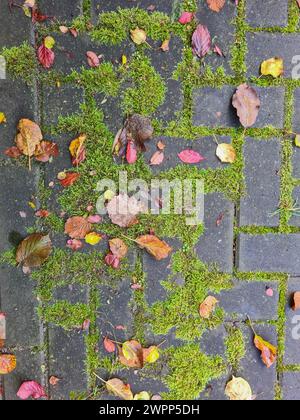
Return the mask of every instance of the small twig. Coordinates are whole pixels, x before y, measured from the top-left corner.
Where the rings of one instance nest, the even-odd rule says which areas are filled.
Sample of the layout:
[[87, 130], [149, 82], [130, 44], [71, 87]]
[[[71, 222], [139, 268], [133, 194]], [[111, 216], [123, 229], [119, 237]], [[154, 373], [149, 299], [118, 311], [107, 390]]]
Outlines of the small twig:
[[250, 327], [252, 330], [255, 336], [257, 335], [257, 334], [254, 329], [253, 326], [252, 322], [249, 316], [247, 314], [248, 321], [249, 319]]

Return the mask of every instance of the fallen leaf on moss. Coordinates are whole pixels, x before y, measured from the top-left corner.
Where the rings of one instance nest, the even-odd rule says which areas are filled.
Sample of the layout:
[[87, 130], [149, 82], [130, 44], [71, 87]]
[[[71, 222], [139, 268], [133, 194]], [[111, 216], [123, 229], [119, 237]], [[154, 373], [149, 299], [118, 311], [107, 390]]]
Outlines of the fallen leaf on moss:
[[172, 251], [172, 249], [166, 242], [161, 240], [157, 237], [154, 235], [144, 235], [136, 239], [137, 244], [143, 249], [146, 249], [148, 253], [152, 255], [156, 260], [161, 260], [169, 257], [169, 255]]
[[252, 126], [256, 122], [260, 108], [261, 104], [260, 100], [257, 93], [254, 88], [249, 86], [245, 83], [240, 85], [233, 96], [232, 103], [233, 107], [237, 109], [237, 114], [240, 120], [240, 122], [244, 128], [248, 128]]
[[17, 363], [16, 358], [14, 355], [6, 354], [0, 354], [0, 373], [1, 375], [5, 375], [10, 373], [15, 370]]
[[298, 291], [293, 294], [293, 304], [292, 308], [295, 312], [296, 311], [300, 309], [300, 292]]
[[36, 217], [45, 218], [49, 217], [50, 213], [48, 210], [46, 210], [40, 209], [42, 210], [38, 210], [35, 214]]
[[222, 163], [234, 163], [236, 159], [236, 153], [234, 148], [232, 145], [225, 143], [223, 143], [218, 145], [216, 152], [217, 157], [219, 158]]
[[85, 242], [93, 246], [97, 245], [102, 239], [102, 237], [99, 233], [95, 232], [90, 232], [92, 233], [88, 233], [85, 237]]
[[28, 119], [21, 119], [18, 124], [18, 133], [16, 137], [16, 144], [19, 150], [25, 155], [30, 157], [34, 155], [37, 146], [39, 145], [43, 138], [41, 130], [39, 126], [34, 122]]
[[144, 363], [150, 363], [150, 364], [154, 363], [160, 358], [160, 354], [157, 346], [152, 346], [146, 349], [143, 349], [143, 357]]
[[133, 42], [137, 45], [140, 45], [146, 43], [147, 37], [147, 36], [146, 32], [142, 29], [136, 28], [135, 30], [131, 30], [130, 32], [131, 34], [131, 38]]
[[[40, 63], [45, 69], [49, 69], [53, 66], [55, 58], [55, 54], [52, 49], [53, 48], [48, 48], [45, 44], [45, 40], [44, 40], [38, 49], [37, 53], [38, 59]], [[51, 45], [51, 43], [48, 43], [46, 40], [47, 44], [47, 45]]]
[[60, 179], [60, 184], [65, 188], [71, 186], [79, 179], [80, 175], [79, 173], [72, 172], [68, 172], [64, 178], [62, 179]]
[[117, 256], [119, 259], [123, 259], [127, 254], [128, 252], [128, 248], [124, 241], [118, 238], [115, 238], [109, 241], [109, 246], [111, 251], [113, 255]]
[[152, 346], [148, 348], [143, 348], [139, 342], [135, 340], [125, 341], [122, 346], [118, 346], [119, 354], [119, 359], [120, 363], [128, 367], [133, 368], [142, 368], [147, 363], [154, 363], [158, 360], [160, 356], [159, 351], [157, 346]]
[[227, 385], [225, 391], [226, 396], [227, 396], [233, 401], [249, 401], [253, 399], [252, 391], [250, 386], [248, 382], [242, 378], [237, 378], [233, 376], [233, 378]]
[[203, 156], [202, 156], [197, 152], [193, 150], [184, 150], [178, 154], [179, 159], [183, 162], [185, 163], [192, 164], [200, 163], [201, 161], [205, 160]]
[[95, 67], [99, 67], [100, 63], [100, 60], [96, 53], [95, 53], [92, 51], [88, 51], [86, 54], [88, 63], [90, 67], [95, 68]]
[[27, 267], [39, 267], [46, 261], [50, 254], [52, 250], [52, 244], [49, 235], [45, 235], [38, 233], [34, 233], [29, 236], [21, 242], [17, 249], [16, 257], [16, 261], [20, 264], [22, 264]]
[[86, 218], [78, 216], [77, 216], [69, 218], [66, 222], [65, 227], [65, 234], [69, 235], [72, 239], [85, 239], [86, 235], [91, 232], [91, 225], [87, 220]]
[[20, 399], [25, 400], [26, 400], [31, 397], [34, 399], [38, 399], [47, 396], [43, 387], [38, 383], [34, 381], [27, 381], [22, 384], [17, 393], [17, 395]]
[[207, 27], [203, 25], [199, 24], [193, 34], [192, 39], [192, 47], [194, 55], [196, 55], [200, 58], [203, 58], [210, 51], [211, 47], [211, 37]]
[[86, 149], [85, 147], [86, 135], [80, 135], [79, 137], [75, 139], [70, 143], [69, 150], [72, 158], [72, 162], [73, 166], [77, 166], [81, 163], [86, 159]]
[[102, 217], [99, 215], [90, 215], [87, 220], [91, 223], [93, 224], [97, 224], [101, 222], [102, 221]]
[[105, 261], [106, 265], [107, 265], [113, 268], [114, 269], [118, 269], [120, 266], [120, 262], [121, 264], [120, 258], [119, 258], [115, 255], [111, 253], [110, 253], [105, 256]]
[[61, 33], [65, 34], [69, 32], [69, 28], [65, 26], [61, 25], [60, 27], [59, 25], [59, 29]]
[[194, 13], [190, 12], [183, 11], [179, 19], [179, 23], [182, 23], [180, 24], [185, 25], [191, 22], [192, 21], [194, 17]]
[[121, 227], [129, 227], [138, 223], [137, 215], [142, 212], [143, 208], [142, 204], [139, 202], [137, 200], [134, 196], [130, 197], [125, 194], [121, 194], [117, 196], [115, 196], [111, 199], [107, 205], [107, 211], [112, 223], [117, 225]]
[[116, 348], [116, 346], [114, 342], [107, 337], [105, 337], [105, 339], [103, 341], [103, 345], [105, 349], [108, 353], [111, 353], [115, 352]]
[[115, 378], [106, 382], [106, 387], [108, 391], [109, 392], [115, 396], [120, 398], [124, 400], [133, 400], [133, 396], [130, 385], [129, 384], [125, 385], [124, 382], [119, 379]]
[[126, 159], [129, 165], [130, 164], [134, 164], [137, 160], [137, 150], [134, 142], [132, 141], [134, 140], [129, 140], [127, 144], [126, 155]]
[[279, 76], [283, 75], [284, 71], [284, 64], [282, 59], [277, 57], [276, 57], [268, 59], [261, 64], [261, 74], [264, 75], [270, 75], [274, 77], [274, 78], [278, 78]]
[[83, 243], [79, 240], [75, 239], [71, 239], [67, 241], [67, 247], [74, 251], [76, 251], [82, 248], [83, 248]]
[[46, 48], [51, 49], [54, 47], [55, 43], [55, 39], [53, 37], [49, 36], [46, 36], [44, 40], [44, 44]]
[[199, 311], [201, 318], [208, 319], [209, 319], [214, 311], [218, 301], [215, 297], [211, 296], [208, 296], [200, 306], [199, 309]]
[[160, 48], [163, 52], [168, 52], [170, 49], [170, 39], [166, 39], [165, 42], [164, 40]]
[[261, 357], [264, 364], [269, 368], [274, 364], [277, 358], [277, 348], [268, 342], [266, 341], [261, 337], [257, 335], [255, 335], [254, 340], [254, 344], [256, 348], [260, 351], [261, 351]]

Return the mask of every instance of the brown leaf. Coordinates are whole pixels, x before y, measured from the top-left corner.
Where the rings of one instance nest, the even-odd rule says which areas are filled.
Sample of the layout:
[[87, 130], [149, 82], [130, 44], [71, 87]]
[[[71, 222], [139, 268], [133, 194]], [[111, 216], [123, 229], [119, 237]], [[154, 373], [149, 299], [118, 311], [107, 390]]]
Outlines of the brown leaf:
[[124, 258], [127, 254], [128, 252], [128, 248], [124, 241], [118, 238], [115, 238], [109, 241], [109, 246], [112, 253], [112, 254], [116, 256], [120, 259]]
[[134, 114], [127, 119], [125, 123], [125, 127], [127, 132], [127, 137], [133, 139], [138, 149], [142, 151], [146, 150], [144, 143], [149, 140], [150, 140], [153, 134], [154, 130], [151, 123], [151, 120], [148, 118], [138, 114]]
[[55, 386], [59, 383], [60, 379], [58, 377], [52, 376], [49, 378], [49, 383], [51, 386]]
[[92, 51], [88, 51], [86, 54], [88, 63], [90, 67], [95, 68], [95, 67], [99, 67], [100, 63], [100, 60], [96, 53], [95, 53]]
[[300, 292], [298, 291], [299, 292], [295, 292], [293, 296], [293, 304], [292, 308], [295, 312], [296, 311], [300, 309]]
[[86, 235], [90, 232], [91, 232], [92, 226], [87, 220], [86, 218], [78, 216], [76, 216], [68, 219], [65, 225], [65, 234], [67, 234], [73, 239], [84, 239]]
[[34, 155], [37, 146], [39, 145], [43, 138], [42, 133], [40, 128], [37, 124], [32, 121], [28, 119], [20, 119], [18, 126], [18, 133], [16, 137], [16, 143], [19, 150], [25, 155], [30, 157]]
[[117, 378], [113, 378], [106, 382], [106, 387], [108, 391], [109, 392], [115, 396], [116, 396], [123, 399], [124, 400], [133, 400], [133, 396], [130, 385], [129, 384], [125, 385], [124, 382]]
[[141, 248], [145, 248], [148, 252], [150, 254], [157, 260], [161, 260], [167, 258], [168, 258], [169, 254], [171, 253], [172, 249], [166, 242], [162, 241], [154, 235], [145, 235], [136, 239], [136, 241]]
[[118, 346], [119, 354], [119, 362], [125, 366], [132, 368], [142, 368], [144, 364], [143, 354], [143, 350], [141, 345], [138, 341], [134, 340], [129, 340], [131, 341], [126, 341], [122, 346]]
[[121, 194], [114, 197], [107, 205], [107, 211], [112, 222], [112, 223], [117, 225], [121, 227], [129, 227], [133, 225], [139, 223], [136, 216], [144, 209], [141, 203], [137, 201], [135, 197], [129, 197], [125, 194]]
[[244, 83], [244, 84], [240, 85], [237, 90], [233, 97], [232, 102], [233, 107], [237, 109], [237, 114], [243, 127], [248, 128], [252, 126], [256, 121], [260, 109], [261, 103], [257, 93], [254, 88], [251, 87]]
[[43, 140], [44, 141], [41, 141], [39, 145], [37, 145], [35, 152], [35, 157], [37, 161], [44, 162], [44, 163], [49, 161], [51, 157], [58, 157], [59, 153], [58, 147], [57, 144], [52, 142]]
[[103, 341], [103, 345], [105, 349], [108, 353], [111, 353], [115, 352], [116, 348], [116, 346], [114, 342], [107, 337], [105, 337], [105, 339]]
[[16, 259], [18, 263], [28, 267], [37, 267], [41, 266], [44, 261], [48, 258], [51, 252], [52, 248], [52, 244], [49, 235], [45, 235], [38, 233], [32, 234], [22, 241], [18, 247], [16, 255]]
[[222, 143], [218, 145], [216, 152], [217, 157], [219, 158], [222, 163], [234, 163], [236, 159], [236, 152], [233, 146], [229, 144], [225, 143]]
[[14, 355], [4, 354], [0, 354], [0, 375], [3, 375], [11, 373], [16, 367], [16, 358]]
[[261, 351], [261, 357], [264, 364], [269, 368], [274, 364], [277, 358], [277, 348], [268, 342], [266, 341], [261, 337], [257, 335], [255, 335], [254, 339], [254, 343], [256, 348]]
[[200, 58], [202, 58], [210, 51], [211, 47], [211, 37], [207, 27], [203, 25], [199, 24], [193, 34], [192, 39], [192, 43], [193, 53], [199, 57]]
[[216, 304], [217, 306], [218, 301], [215, 297], [211, 296], [208, 296], [200, 306], [199, 311], [201, 318], [208, 319], [209, 319], [215, 309]]
[[20, 150], [19, 151], [18, 147], [15, 146], [11, 147], [5, 150], [4, 153], [7, 156], [11, 158], [18, 158], [23, 155], [22, 154]]
[[162, 43], [161, 47], [160, 47], [163, 52], [168, 52], [170, 49], [170, 39], [167, 39]]
[[207, 0], [208, 7], [212, 10], [216, 12], [220, 12], [223, 8], [225, 4], [225, 0]]

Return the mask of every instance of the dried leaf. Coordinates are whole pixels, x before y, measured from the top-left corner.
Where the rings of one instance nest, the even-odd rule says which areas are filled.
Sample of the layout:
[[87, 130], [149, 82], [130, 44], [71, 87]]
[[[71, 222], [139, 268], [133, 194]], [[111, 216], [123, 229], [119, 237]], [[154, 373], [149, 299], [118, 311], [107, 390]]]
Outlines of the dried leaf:
[[253, 399], [252, 391], [250, 386], [248, 382], [242, 378], [235, 378], [233, 375], [233, 379], [227, 384], [225, 391], [226, 396], [227, 396], [233, 401], [249, 401]]
[[141, 345], [138, 341], [134, 340], [130, 340], [123, 343], [123, 345], [118, 347], [119, 353], [119, 362], [125, 366], [132, 368], [142, 368], [144, 364], [143, 354], [143, 350]]
[[117, 256], [119, 259], [123, 259], [127, 254], [128, 252], [128, 248], [124, 241], [118, 238], [115, 238], [109, 241], [109, 246], [111, 251], [113, 255]]
[[205, 319], [209, 319], [211, 316], [218, 302], [218, 301], [215, 297], [211, 296], [208, 296], [200, 306], [199, 311], [201, 317]]
[[90, 67], [95, 68], [95, 67], [99, 67], [100, 63], [100, 60], [96, 53], [95, 53], [92, 51], [88, 51], [86, 54], [88, 63]]
[[131, 38], [134, 43], [138, 45], [140, 45], [144, 43], [146, 43], [147, 37], [147, 36], [146, 32], [142, 29], [136, 28], [135, 30], [131, 30]]
[[42, 44], [38, 49], [37, 53], [40, 64], [46, 69], [47, 69], [51, 68], [54, 63], [55, 58], [55, 54], [52, 49], [47, 48], [44, 44], [43, 42]]
[[0, 348], [2, 348], [6, 339], [6, 317], [5, 313], [1, 312], [0, 315]]
[[106, 254], [105, 261], [106, 265], [107, 265], [113, 268], [113, 269], [117, 269], [121, 266], [120, 265], [121, 262], [119, 257], [111, 253], [110, 252], [107, 256]]
[[3, 375], [11, 373], [14, 369], [15, 371], [16, 365], [17, 363], [16, 358], [14, 355], [4, 354], [0, 354], [0, 375]]
[[136, 241], [141, 248], [143, 249], [145, 248], [149, 254], [150, 254], [157, 260], [161, 260], [167, 258], [172, 251], [172, 249], [166, 242], [162, 241], [154, 235], [145, 235], [136, 239]]
[[60, 379], [58, 377], [52, 376], [49, 378], [49, 383], [51, 386], [55, 386], [59, 383]]
[[165, 149], [166, 145], [161, 141], [160, 140], [157, 144], [157, 148], [162, 151]]
[[156, 151], [153, 155], [150, 160], [150, 165], [157, 166], [161, 164], [164, 160], [164, 158], [165, 156], [163, 151]]
[[217, 157], [219, 158], [222, 163], [234, 163], [236, 159], [236, 154], [235, 150], [232, 145], [224, 143], [218, 145], [216, 152]]
[[274, 77], [274, 78], [278, 78], [279, 76], [283, 75], [284, 71], [284, 64], [282, 59], [277, 57], [276, 57], [268, 59], [261, 64], [261, 74], [264, 75], [270, 75]]
[[299, 292], [295, 292], [293, 296], [293, 304], [292, 308], [295, 312], [296, 311], [300, 309], [300, 292], [298, 291]]
[[7, 121], [5, 114], [2, 112], [0, 112], [0, 124], [6, 123]]
[[88, 222], [86, 218], [78, 216], [76, 216], [68, 219], [65, 225], [65, 234], [69, 235], [72, 239], [84, 239], [89, 232], [90, 232], [92, 227], [90, 223]]
[[20, 158], [18, 157], [22, 156], [22, 152], [20, 151], [18, 147], [14, 146], [5, 150], [4, 153], [7, 156], [11, 158]]
[[164, 40], [160, 48], [163, 52], [168, 52], [170, 49], [170, 39], [166, 39], [165, 42]]
[[97, 245], [102, 239], [102, 237], [99, 233], [95, 232], [90, 232], [92, 233], [88, 233], [85, 237], [85, 242], [93, 246]]
[[82, 248], [83, 247], [83, 243], [79, 240], [75, 239], [71, 239], [67, 241], [67, 247], [74, 251], [76, 251]]
[[69, 28], [65, 26], [61, 25], [63, 26], [59, 26], [59, 29], [61, 33], [65, 34], [69, 32]]
[[129, 384], [125, 385], [124, 382], [119, 379], [115, 378], [106, 382], [106, 387], [108, 391], [109, 392], [115, 396], [116, 396], [124, 400], [133, 400], [133, 395]]
[[70, 172], [66, 174], [65, 178], [60, 180], [60, 184], [65, 188], [71, 186], [77, 181], [81, 174], [73, 172]]
[[87, 220], [91, 223], [93, 224], [97, 224], [101, 222], [102, 221], [102, 217], [99, 215], [90, 215]]
[[34, 154], [37, 161], [43, 162], [45, 163], [49, 161], [51, 157], [58, 157], [59, 154], [59, 150], [57, 144], [52, 142], [43, 140], [44, 141], [41, 141], [39, 145], [37, 145], [36, 149]]
[[225, 4], [225, 0], [207, 0], [208, 7], [212, 10], [216, 12], [220, 12], [223, 8]]
[[116, 348], [116, 346], [114, 342], [107, 337], [103, 340], [103, 344], [105, 349], [108, 353], [112, 353], [115, 352]]
[[129, 141], [128, 141], [126, 153], [126, 159], [129, 164], [134, 164], [137, 160], [137, 150], [135, 145], [133, 141], [131, 140]]
[[41, 130], [39, 126], [34, 122], [28, 119], [20, 119], [18, 126], [18, 133], [16, 137], [16, 144], [19, 150], [25, 155], [30, 157], [34, 155], [37, 146], [39, 145], [43, 138]]
[[254, 339], [254, 343], [256, 348], [261, 351], [261, 357], [264, 364], [269, 368], [276, 362], [277, 356], [277, 348], [268, 342], [266, 341], [261, 337], [257, 335], [255, 335]]
[[126, 137], [133, 140], [135, 144], [138, 149], [144, 152], [146, 149], [144, 143], [149, 140], [150, 140], [153, 134], [154, 130], [150, 119], [144, 116], [137, 114], [135, 114], [126, 119], [124, 127], [126, 128]]
[[193, 20], [194, 16], [194, 13], [190, 12], [183, 12], [180, 17], [179, 19], [179, 23], [182, 23], [180, 24], [185, 25], [189, 23]]
[[80, 135], [79, 137], [75, 139], [70, 143], [69, 150], [72, 158], [72, 162], [73, 166], [77, 166], [81, 163], [86, 159], [86, 151], [85, 147], [86, 135]]
[[160, 354], [157, 346], [152, 346], [146, 349], [143, 349], [143, 357], [144, 363], [150, 363], [150, 364], [154, 363], [160, 358]]
[[185, 150], [178, 154], [178, 156], [182, 162], [190, 164], [196, 164], [206, 159], [198, 153], [193, 150]]
[[215, 44], [214, 49], [213, 51], [217, 54], [222, 57], [224, 57], [224, 54], [220, 47], [217, 45], [216, 46]]
[[47, 396], [44, 389], [41, 385], [34, 381], [27, 381], [22, 384], [17, 393], [17, 395], [20, 399], [25, 400], [26, 400], [31, 397], [34, 399], [38, 399]]
[[211, 47], [211, 37], [207, 27], [203, 25], [199, 24], [193, 34], [192, 39], [192, 43], [193, 53], [199, 57], [200, 58], [202, 58], [210, 51]]
[[35, 214], [36, 217], [45, 218], [49, 217], [50, 213], [48, 210], [46, 210], [40, 209], [42, 210], [38, 210]]
[[112, 223], [117, 225], [121, 227], [129, 227], [137, 223], [138, 221], [136, 216], [144, 209], [141, 203], [137, 201], [135, 197], [129, 197], [125, 194], [120, 194], [120, 195], [113, 197], [111, 201], [107, 205], [107, 211], [112, 222]]
[[39, 267], [46, 261], [50, 254], [52, 250], [52, 244], [49, 235], [45, 235], [38, 233], [34, 233], [29, 236], [19, 244], [16, 255], [16, 261], [20, 264], [22, 264], [27, 267]]
[[237, 90], [233, 97], [232, 102], [233, 107], [237, 109], [237, 114], [243, 127], [248, 128], [252, 126], [256, 121], [260, 109], [261, 103], [257, 93], [253, 87], [251, 87], [244, 83], [244, 84], [240, 85]]

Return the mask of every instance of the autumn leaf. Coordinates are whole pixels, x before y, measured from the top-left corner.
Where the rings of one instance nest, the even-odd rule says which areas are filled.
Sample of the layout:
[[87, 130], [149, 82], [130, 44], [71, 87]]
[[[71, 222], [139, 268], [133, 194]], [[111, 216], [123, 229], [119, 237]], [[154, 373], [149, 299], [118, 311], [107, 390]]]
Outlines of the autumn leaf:
[[164, 160], [164, 152], [162, 151], [156, 151], [153, 155], [150, 160], [150, 165], [155, 166], [157, 166], [161, 164]]
[[273, 58], [271, 58], [265, 61], [261, 64], [261, 74], [264, 75], [270, 75], [274, 77], [274, 78], [278, 78], [279, 76], [283, 75], [284, 71], [284, 64], [282, 59], [277, 57]]
[[0, 375], [3, 375], [11, 373], [14, 369], [15, 370], [17, 363], [16, 358], [14, 355], [4, 354], [0, 354]]
[[242, 378], [235, 378], [233, 375], [233, 379], [229, 382], [228, 383], [225, 390], [225, 395], [229, 397], [231, 401], [249, 401], [253, 399], [252, 391], [250, 386], [248, 382]]
[[38, 233], [32, 234], [22, 241], [18, 247], [16, 255], [16, 261], [20, 264], [22, 264], [27, 267], [39, 267], [46, 261], [50, 254], [52, 250], [52, 244], [49, 235], [45, 235]]
[[209, 319], [211, 316], [218, 302], [218, 301], [215, 297], [211, 296], [208, 296], [202, 303], [199, 308], [199, 311], [201, 318], [205, 319]]
[[18, 147], [14, 146], [13, 147], [7, 148], [4, 152], [5, 155], [11, 158], [20, 158], [18, 157], [22, 156], [22, 152], [20, 151]]
[[145, 391], [143, 391], [139, 393], [134, 396], [134, 400], [149, 400], [151, 399], [149, 393]]
[[261, 103], [257, 93], [254, 88], [251, 87], [244, 83], [244, 84], [240, 85], [237, 90], [233, 97], [232, 103], [233, 107], [237, 109], [237, 114], [243, 127], [248, 128], [255, 124], [260, 109]]
[[292, 308], [295, 312], [296, 311], [300, 309], [300, 292], [298, 291], [293, 294], [293, 304]]
[[193, 53], [199, 57], [199, 58], [203, 58], [210, 50], [211, 46], [211, 37], [207, 27], [203, 25], [199, 24], [193, 34], [192, 39], [192, 43]]
[[170, 49], [170, 39], [165, 39], [167, 40], [164, 40], [160, 48], [163, 52], [168, 52]]
[[134, 340], [130, 340], [123, 343], [123, 345], [118, 347], [119, 353], [119, 362], [125, 366], [132, 368], [142, 368], [144, 364], [143, 355], [143, 350], [141, 345], [138, 341]]
[[135, 145], [133, 141], [134, 140], [129, 140], [127, 144], [126, 155], [126, 159], [129, 164], [134, 164], [137, 160], [137, 150]]
[[47, 69], [51, 68], [54, 63], [55, 58], [55, 54], [52, 49], [53, 48], [49, 48], [45, 45], [45, 41], [48, 46], [50, 45], [51, 47], [52, 43], [48, 42], [46, 37], [45, 39], [42, 43], [38, 49], [37, 53], [38, 59], [41, 65], [46, 69]]
[[147, 37], [147, 36], [146, 32], [142, 29], [136, 28], [135, 30], [131, 30], [131, 38], [133, 42], [137, 45], [142, 45], [140, 44], [146, 43]]
[[254, 343], [256, 348], [261, 351], [261, 357], [264, 364], [269, 368], [276, 362], [277, 356], [277, 348], [268, 342], [266, 341], [261, 337], [257, 335], [255, 335], [254, 339]]
[[178, 156], [181, 161], [185, 163], [192, 164], [200, 163], [201, 161], [205, 160], [203, 156], [202, 156], [197, 152], [196, 152], [193, 150], [184, 150], [178, 154]]
[[146, 349], [143, 349], [143, 357], [144, 363], [150, 363], [150, 364], [154, 363], [160, 358], [160, 354], [157, 346], [152, 346]]
[[25, 155], [30, 157], [34, 155], [37, 146], [39, 145], [43, 138], [41, 130], [39, 126], [34, 122], [28, 119], [21, 119], [18, 124], [18, 133], [16, 137], [16, 144], [19, 150]]
[[161, 240], [154, 235], [145, 235], [136, 239], [137, 244], [143, 249], [146, 249], [148, 253], [152, 255], [156, 260], [161, 260], [167, 258], [168, 258], [169, 254], [171, 253], [172, 249], [167, 243]]
[[105, 337], [105, 339], [103, 341], [103, 345], [105, 349], [108, 353], [111, 353], [115, 352], [116, 348], [116, 346], [114, 342], [107, 337]]
[[80, 177], [80, 173], [70, 172], [65, 174], [67, 175], [62, 179], [60, 179], [60, 183], [64, 188], [72, 186], [78, 179]]
[[49, 384], [54, 387], [55, 386], [59, 383], [60, 379], [59, 378], [55, 376], [51, 376], [49, 379]]
[[73, 166], [77, 166], [81, 163], [86, 159], [86, 151], [85, 147], [86, 135], [80, 135], [79, 137], [75, 139], [70, 143], [69, 150], [72, 158], [72, 162]]
[[297, 134], [295, 137], [295, 146], [300, 148], [300, 134]]
[[218, 145], [216, 152], [217, 157], [219, 158], [222, 163], [234, 163], [236, 159], [236, 153], [234, 148], [232, 145], [225, 143], [223, 143]]
[[5, 313], [1, 312], [0, 315], [0, 350], [3, 347], [6, 339], [6, 317]]
[[194, 13], [190, 12], [186, 12], [186, 11], [182, 13], [179, 19], [179, 23], [182, 23], [180, 24], [185, 25], [189, 23], [193, 20], [194, 16]]
[[27, 381], [23, 383], [22, 384], [17, 393], [17, 395], [20, 399], [25, 400], [26, 400], [31, 397], [34, 399], [38, 399], [47, 396], [43, 387], [38, 383], [34, 381]]
[[67, 245], [66, 246], [70, 249], [74, 251], [76, 251], [82, 248], [83, 248], [83, 243], [79, 240], [75, 239], [71, 239], [67, 241]]
[[92, 233], [88, 233], [85, 237], [85, 242], [93, 246], [97, 245], [102, 239], [102, 237], [99, 233], [95, 232], [90, 232]]
[[111, 251], [113, 255], [117, 256], [119, 259], [123, 259], [127, 254], [128, 252], [128, 248], [124, 241], [118, 238], [114, 238], [109, 241], [109, 246]]
[[129, 227], [138, 223], [137, 216], [143, 209], [143, 205], [139, 202], [137, 200], [134, 196], [130, 197], [125, 194], [120, 194], [120, 195], [113, 197], [111, 201], [107, 205], [107, 211], [112, 223], [117, 225], [121, 227]]
[[100, 60], [96, 53], [95, 53], [92, 51], [87, 51], [86, 56], [87, 56], [87, 60], [90, 67], [95, 68], [95, 67], [99, 67], [100, 63]]
[[44, 43], [45, 47], [49, 49], [52, 49], [54, 47], [55, 43], [55, 41], [53, 37], [49, 36], [47, 36], [46, 38], [45, 36]]
[[2, 112], [0, 112], [0, 125], [7, 122], [5, 114]]
[[124, 382], [119, 379], [115, 378], [111, 379], [106, 382], [106, 387], [109, 393], [113, 394], [115, 396], [120, 398], [124, 400], [133, 400], [133, 396], [130, 385], [129, 384], [125, 385]]
[[72, 239], [85, 239], [86, 235], [90, 232], [92, 227], [90, 223], [88, 222], [86, 218], [78, 216], [76, 216], [68, 219], [65, 225], [65, 234], [69, 235]]
[[49, 217], [50, 213], [48, 210], [41, 209], [39, 210], [35, 213], [35, 216], [41, 218], [45, 218]]
[[57, 144], [52, 142], [43, 140], [37, 146], [34, 154], [37, 161], [44, 162], [44, 163], [48, 162], [51, 158], [52, 157], [58, 157], [59, 153], [59, 150]]
[[207, 0], [208, 7], [212, 10], [216, 12], [220, 12], [223, 8], [225, 4], [225, 0]]
[[120, 262], [121, 264], [120, 258], [112, 253], [110, 253], [105, 256], [105, 261], [106, 265], [107, 265], [114, 269], [118, 269], [120, 266]]

